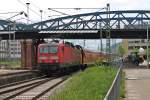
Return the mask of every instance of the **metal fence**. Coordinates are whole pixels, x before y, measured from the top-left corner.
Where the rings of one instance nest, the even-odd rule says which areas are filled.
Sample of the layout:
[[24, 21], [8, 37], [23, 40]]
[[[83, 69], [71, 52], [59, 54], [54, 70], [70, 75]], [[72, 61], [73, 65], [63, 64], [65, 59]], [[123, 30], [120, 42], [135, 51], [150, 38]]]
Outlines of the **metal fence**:
[[[120, 62], [116, 62], [116, 65], [119, 65], [119, 68], [116, 75], [114, 80], [112, 84], [105, 97], [104, 100], [118, 100], [119, 96], [120, 92], [119, 94], [120, 90], [120, 85], [121, 79], [122, 69], [122, 65], [123, 67], [122, 61], [118, 61]], [[114, 65], [114, 64], [113, 63], [113, 65]]]

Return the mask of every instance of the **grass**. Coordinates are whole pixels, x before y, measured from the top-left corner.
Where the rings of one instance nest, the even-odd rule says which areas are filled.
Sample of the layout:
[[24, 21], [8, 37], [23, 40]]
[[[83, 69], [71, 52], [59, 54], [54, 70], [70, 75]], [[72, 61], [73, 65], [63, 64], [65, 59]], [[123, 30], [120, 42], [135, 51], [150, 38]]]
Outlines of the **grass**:
[[87, 69], [83, 72], [76, 74], [78, 75], [73, 76], [73, 78], [67, 83], [65, 88], [61, 91], [50, 97], [50, 100], [103, 100], [108, 90], [109, 89], [116, 74], [117, 70], [109, 67], [104, 66], [106, 67], [91, 67]]
[[0, 61], [0, 64], [10, 68], [15, 68], [13, 69], [17, 68], [20, 68], [21, 66], [21, 61], [20, 60], [16, 60], [14, 61]]
[[119, 100], [124, 100], [125, 96], [125, 74], [126, 73], [122, 72], [121, 84], [120, 89], [120, 93]]

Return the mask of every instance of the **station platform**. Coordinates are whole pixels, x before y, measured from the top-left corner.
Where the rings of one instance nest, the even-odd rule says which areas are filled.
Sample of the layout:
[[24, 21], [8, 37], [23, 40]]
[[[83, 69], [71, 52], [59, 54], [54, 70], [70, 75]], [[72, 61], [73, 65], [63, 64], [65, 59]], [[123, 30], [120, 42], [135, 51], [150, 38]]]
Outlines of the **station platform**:
[[150, 69], [146, 68], [126, 68], [128, 69], [123, 69], [123, 70], [125, 73], [125, 79], [126, 77], [125, 84], [126, 95], [125, 98], [126, 96], [125, 100], [150, 100]]
[[19, 73], [30, 72], [30, 70], [12, 70], [0, 69], [0, 76], [8, 75], [15, 74]]
[[41, 76], [40, 75], [37, 71], [33, 70], [12, 70], [0, 69], [0, 86], [8, 84], [17, 82], [30, 79], [37, 77]]

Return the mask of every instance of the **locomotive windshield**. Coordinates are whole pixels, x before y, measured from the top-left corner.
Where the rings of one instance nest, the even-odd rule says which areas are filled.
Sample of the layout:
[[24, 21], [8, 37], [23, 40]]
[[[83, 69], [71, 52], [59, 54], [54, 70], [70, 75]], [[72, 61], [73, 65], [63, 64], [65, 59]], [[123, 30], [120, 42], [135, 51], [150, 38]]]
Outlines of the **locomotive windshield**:
[[57, 53], [58, 50], [56, 46], [42, 46], [44, 47], [40, 47], [40, 53]]

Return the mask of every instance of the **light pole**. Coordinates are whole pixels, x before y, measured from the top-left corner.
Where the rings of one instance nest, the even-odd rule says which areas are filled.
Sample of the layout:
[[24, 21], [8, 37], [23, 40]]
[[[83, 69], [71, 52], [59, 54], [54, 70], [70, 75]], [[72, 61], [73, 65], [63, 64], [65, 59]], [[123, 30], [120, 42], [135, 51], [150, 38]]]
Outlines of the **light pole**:
[[[24, 14], [27, 18], [27, 14], [23, 11], [22, 11], [20, 12], [19, 12], [16, 14], [6, 19], [9, 23], [8, 28], [9, 32], [11, 30], [15, 31], [16, 29], [16, 21], [11, 21], [10, 19], [14, 18], [14, 17]], [[8, 60], [11, 59], [11, 55], [10, 44], [11, 37], [11, 33], [7, 34], [9, 35], [9, 39], [7, 41], [7, 48], [8, 56], [7, 54]], [[15, 33], [14, 31], [13, 38], [14, 44], [15, 42]], [[15, 48], [14, 50], [14, 59], [15, 57]]]
[[107, 43], [108, 49], [108, 53], [111, 53], [110, 46], [110, 16], [109, 11], [110, 13], [110, 6], [108, 2], [107, 7]]
[[100, 52], [104, 51], [103, 50], [102, 41], [102, 24], [100, 22], [100, 48], [101, 46]]
[[28, 14], [27, 19], [27, 24], [29, 24], [29, 7], [30, 3], [26, 3], [27, 7], [27, 16]]
[[[41, 16], [41, 23], [42, 21], [42, 19], [43, 15], [42, 17], [43, 10], [40, 10]], [[41, 24], [41, 30], [42, 28], [42, 23]]]
[[85, 42], [86, 40], [84, 38], [83, 42], [83, 46], [85, 49]]
[[108, 58], [108, 62], [110, 62], [110, 55], [111, 51], [110, 48], [111, 50], [110, 45], [110, 4], [108, 2], [107, 7], [107, 27], [106, 31], [107, 29], [106, 34], [106, 52], [108, 53], [109, 57]]
[[148, 24], [147, 22], [147, 66], [149, 69], [149, 61], [148, 60], [149, 56], [148, 52], [149, 44], [148, 39], [149, 41], [149, 31], [148, 27], [149, 29]]

